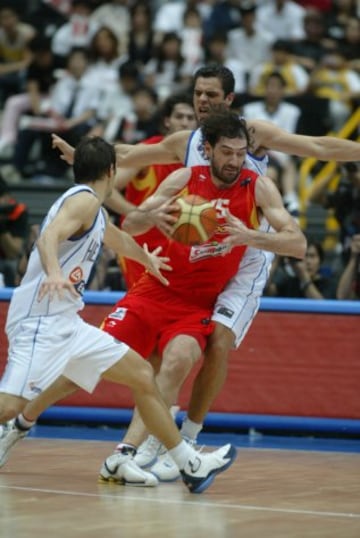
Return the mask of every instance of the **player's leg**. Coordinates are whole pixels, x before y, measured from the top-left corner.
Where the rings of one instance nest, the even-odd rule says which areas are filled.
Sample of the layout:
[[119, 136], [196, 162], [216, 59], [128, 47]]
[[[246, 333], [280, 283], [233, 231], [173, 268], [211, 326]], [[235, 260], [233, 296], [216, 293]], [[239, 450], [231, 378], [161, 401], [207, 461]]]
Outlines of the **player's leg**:
[[[190, 445], [183, 441], [167, 407], [161, 396], [156, 384], [152, 367], [133, 351], [129, 350], [123, 358], [103, 373], [103, 378], [129, 386], [132, 390], [136, 404], [142, 419], [147, 429], [165, 445], [176, 464], [181, 471], [182, 477], [191, 492], [200, 493], [210, 485], [217, 474], [230, 466], [236, 455], [235, 449], [228, 444], [213, 453], [205, 454], [198, 454]], [[106, 479], [117, 474], [122, 465], [124, 454], [123, 450], [106, 459], [101, 470], [101, 475]], [[131, 449], [133, 438], [128, 434], [126, 438], [128, 449]], [[195, 460], [198, 467], [195, 472], [194, 467]]]
[[[197, 340], [191, 336], [183, 335], [177, 335], [165, 345], [162, 358], [160, 369], [155, 379], [163, 400], [168, 408], [177, 400], [179, 391], [183, 383], [196, 361], [201, 357], [202, 351]], [[130, 443], [139, 446], [144, 440], [150, 430], [146, 426], [141, 418], [141, 409], [136, 408], [132, 420], [122, 443]], [[163, 440], [158, 438], [164, 445]]]
[[234, 345], [234, 334], [231, 329], [219, 323], [216, 323], [215, 331], [209, 337], [202, 366], [195, 379], [193, 384], [187, 416], [195, 424], [202, 424], [214, 400], [220, 392], [225, 382], [227, 376], [228, 366], [229, 354]]
[[[184, 438], [191, 439], [195, 441], [214, 400], [218, 395], [226, 379], [228, 364], [231, 348], [240, 345], [259, 309], [261, 296], [267, 280], [274, 254], [253, 249], [247, 249], [236, 276], [231, 280], [224, 291], [219, 296], [216, 303], [212, 319], [216, 322], [216, 329], [209, 339], [202, 367], [195, 379], [187, 415], [182, 426], [181, 432]], [[262, 227], [265, 231], [267, 224], [263, 222]]]
[[0, 439], [0, 468], [5, 464], [9, 456], [10, 451], [17, 442], [24, 438], [35, 424], [39, 416], [49, 407], [56, 402], [75, 392], [79, 387], [67, 378], [60, 376], [57, 380], [32, 401], [22, 399], [23, 403], [18, 409], [16, 413], [11, 415], [12, 420], [7, 423], [2, 432]]

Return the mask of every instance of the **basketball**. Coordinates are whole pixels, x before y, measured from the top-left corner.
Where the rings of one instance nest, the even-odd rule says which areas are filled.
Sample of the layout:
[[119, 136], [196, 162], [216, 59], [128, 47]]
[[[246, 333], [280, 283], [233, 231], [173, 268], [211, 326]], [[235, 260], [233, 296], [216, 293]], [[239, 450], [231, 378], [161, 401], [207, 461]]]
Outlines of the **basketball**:
[[192, 194], [179, 197], [174, 202], [180, 208], [172, 214], [179, 219], [173, 226], [171, 237], [175, 240], [183, 244], [192, 246], [201, 244], [209, 240], [214, 234], [218, 225], [216, 211], [212, 203], [197, 195]]

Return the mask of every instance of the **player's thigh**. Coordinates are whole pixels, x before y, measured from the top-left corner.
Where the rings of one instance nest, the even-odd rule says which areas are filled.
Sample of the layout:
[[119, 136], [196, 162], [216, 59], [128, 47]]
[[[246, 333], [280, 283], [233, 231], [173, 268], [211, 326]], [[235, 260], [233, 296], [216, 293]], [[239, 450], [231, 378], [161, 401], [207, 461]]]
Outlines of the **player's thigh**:
[[91, 325], [87, 323], [78, 316], [76, 323], [76, 335], [71, 352], [71, 357], [63, 371], [63, 375], [77, 385], [88, 392], [92, 392], [96, 386], [103, 373], [124, 357], [129, 350], [129, 346], [122, 342], [118, 341], [111, 335], [99, 328]]
[[18, 396], [31, 400], [48, 387], [63, 371], [70, 357], [70, 351], [75, 333], [73, 319], [62, 316], [52, 316], [50, 317], [28, 318], [18, 323], [16, 327], [9, 327], [8, 332], [9, 342], [8, 361], [0, 385], [0, 391]]
[[124, 356], [107, 370], [103, 372], [102, 377], [107, 380], [122, 384], [130, 388], [140, 390], [140, 389], [148, 391], [149, 389], [153, 389], [155, 385], [154, 376], [154, 371], [151, 365], [141, 357], [138, 353], [131, 349], [128, 349]]

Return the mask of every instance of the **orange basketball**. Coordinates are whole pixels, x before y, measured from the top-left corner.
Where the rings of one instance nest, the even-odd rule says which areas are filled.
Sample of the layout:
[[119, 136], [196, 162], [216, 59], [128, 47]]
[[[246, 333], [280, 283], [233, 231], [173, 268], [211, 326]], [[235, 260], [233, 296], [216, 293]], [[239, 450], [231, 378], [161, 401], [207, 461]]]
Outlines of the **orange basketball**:
[[171, 237], [175, 240], [183, 244], [190, 245], [199, 245], [209, 240], [214, 234], [218, 225], [216, 211], [212, 203], [197, 195], [191, 194], [177, 198], [175, 202], [179, 207], [178, 211], [174, 211], [174, 215], [178, 217], [177, 221], [174, 225]]

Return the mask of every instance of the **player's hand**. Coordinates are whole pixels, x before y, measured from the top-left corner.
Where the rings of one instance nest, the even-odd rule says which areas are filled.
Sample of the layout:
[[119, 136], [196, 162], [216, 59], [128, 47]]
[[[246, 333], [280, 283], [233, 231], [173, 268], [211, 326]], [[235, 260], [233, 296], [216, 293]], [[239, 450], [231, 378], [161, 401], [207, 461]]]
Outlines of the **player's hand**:
[[229, 235], [222, 241], [226, 244], [231, 248], [238, 246], [247, 245], [249, 240], [249, 234], [250, 230], [242, 221], [227, 211], [226, 216], [226, 222], [223, 228], [224, 232]]
[[77, 291], [72, 283], [68, 280], [62, 277], [57, 278], [55, 277], [47, 277], [42, 283], [39, 290], [38, 295], [38, 299], [39, 303], [48, 293], [50, 302], [55, 298], [56, 294], [61, 301], [64, 296], [64, 290], [69, 291], [72, 296], [77, 299], [81, 296]]
[[169, 257], [158, 256], [163, 248], [160, 246], [156, 248], [151, 252], [148, 249], [148, 245], [145, 243], [143, 246], [143, 248], [146, 253], [148, 257], [149, 262], [146, 266], [147, 271], [157, 278], [160, 282], [166, 286], [169, 285], [169, 281], [162, 275], [161, 270], [172, 271], [172, 266], [168, 265]]
[[60, 158], [65, 161], [70, 165], [74, 164], [73, 163], [74, 155], [74, 148], [59, 136], [53, 133], [51, 136], [52, 136], [52, 146], [54, 149], [58, 149], [61, 153]]
[[167, 236], [171, 236], [173, 230], [173, 226], [177, 220], [177, 216], [174, 215], [174, 213], [178, 208], [177, 204], [174, 203], [176, 197], [174, 196], [164, 202], [155, 198], [148, 203], [147, 209], [148, 217], [154, 227], [157, 227], [161, 232]]

